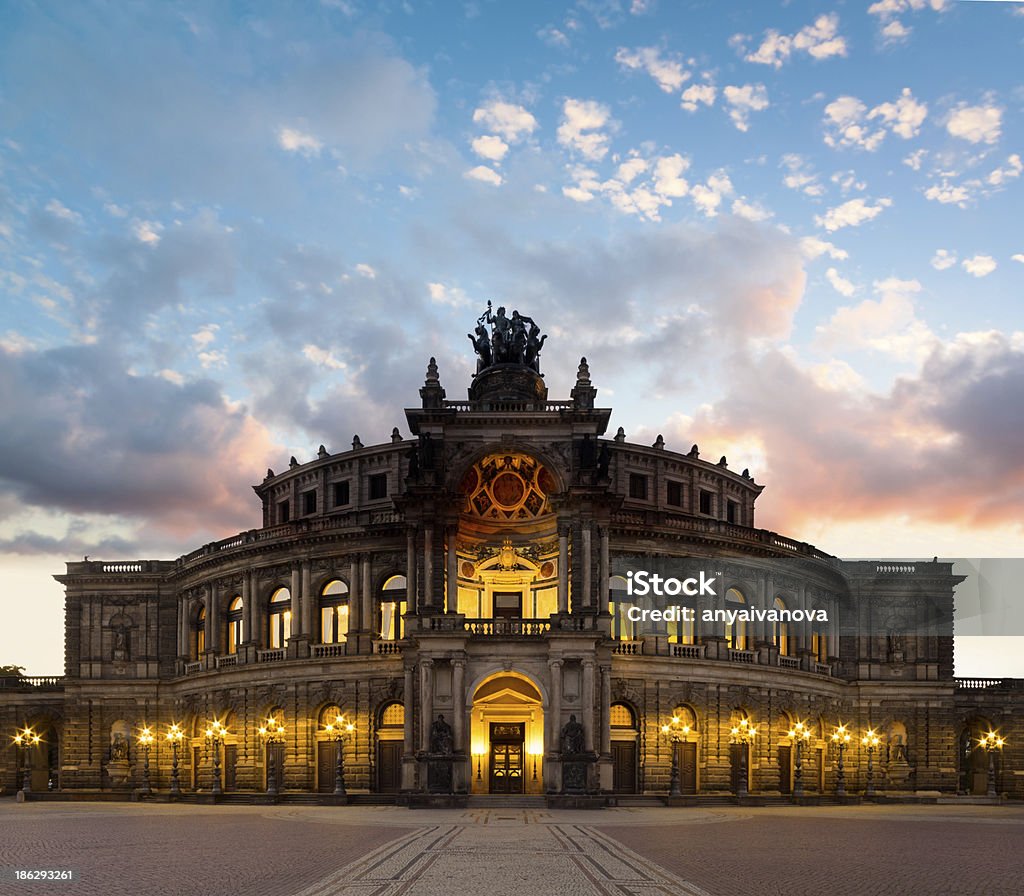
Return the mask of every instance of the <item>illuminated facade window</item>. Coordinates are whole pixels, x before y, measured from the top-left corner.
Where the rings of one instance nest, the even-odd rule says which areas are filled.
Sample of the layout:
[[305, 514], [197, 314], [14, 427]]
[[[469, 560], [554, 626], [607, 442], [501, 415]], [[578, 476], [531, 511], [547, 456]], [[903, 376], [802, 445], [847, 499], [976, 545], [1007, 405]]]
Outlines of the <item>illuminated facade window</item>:
[[[749, 650], [749, 641], [747, 631], [747, 623], [740, 618], [734, 623], [726, 623], [725, 635], [728, 646], [732, 649], [741, 650]], [[733, 587], [727, 591], [725, 598], [725, 609], [738, 611], [746, 608], [746, 601], [742, 593]]]
[[349, 628], [349, 592], [348, 585], [340, 580], [332, 580], [322, 590], [320, 600], [320, 642], [326, 644], [346, 642]]
[[[789, 635], [789, 625], [787, 622], [777, 621], [772, 623], [772, 637], [773, 645], [777, 647], [780, 655], [786, 656], [790, 656], [791, 643]], [[774, 609], [781, 611], [786, 609], [786, 604], [780, 597], [776, 597], [773, 604]]]
[[381, 594], [379, 618], [379, 637], [384, 640], [399, 640], [403, 637], [402, 618], [407, 611], [406, 590], [407, 586], [405, 576], [397, 575], [389, 578], [385, 583]]
[[625, 578], [621, 576], [611, 576], [610, 581], [609, 604], [609, 611], [612, 617], [612, 637], [617, 640], [630, 640], [634, 638], [636, 633], [636, 624], [630, 620], [627, 615], [628, 610], [634, 605], [631, 601], [627, 591], [627, 583]]
[[241, 596], [235, 596], [229, 605], [227, 616], [227, 654], [232, 655], [237, 653], [242, 640], [242, 632], [243, 602]]
[[292, 616], [290, 591], [286, 588], [279, 588], [272, 594], [269, 605], [268, 630], [268, 646], [272, 649], [281, 649], [286, 647], [291, 633], [291, 622]]
[[196, 614], [193, 626], [193, 643], [195, 648], [194, 659], [200, 659], [202, 655], [206, 650], [206, 606], [201, 604]]

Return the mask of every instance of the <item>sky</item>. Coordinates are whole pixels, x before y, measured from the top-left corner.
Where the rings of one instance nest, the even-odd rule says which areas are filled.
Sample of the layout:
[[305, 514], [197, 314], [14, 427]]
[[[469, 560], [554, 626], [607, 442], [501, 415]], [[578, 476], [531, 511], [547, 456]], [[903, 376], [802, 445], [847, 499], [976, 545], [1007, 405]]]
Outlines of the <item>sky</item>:
[[[1020, 225], [1024, 144], [1024, 3], [922, 0], [744, 3], [590, 0], [568, 3], [326, 1], [320, 3], [0, 3], [0, 592], [7, 620], [0, 635], [0, 660], [45, 675], [62, 671], [62, 592], [50, 578], [69, 559], [171, 558], [261, 522], [252, 484], [296, 458], [386, 441], [417, 396], [431, 354], [450, 398], [464, 397], [475, 362], [466, 336], [489, 300], [532, 316], [549, 336], [541, 361], [552, 399], [569, 395], [580, 356], [587, 356], [599, 401], [631, 440], [726, 457], [765, 486], [756, 523], [844, 557], [1024, 557], [1024, 234]], [[1024, 675], [1024, 639], [957, 641], [958, 675]]]

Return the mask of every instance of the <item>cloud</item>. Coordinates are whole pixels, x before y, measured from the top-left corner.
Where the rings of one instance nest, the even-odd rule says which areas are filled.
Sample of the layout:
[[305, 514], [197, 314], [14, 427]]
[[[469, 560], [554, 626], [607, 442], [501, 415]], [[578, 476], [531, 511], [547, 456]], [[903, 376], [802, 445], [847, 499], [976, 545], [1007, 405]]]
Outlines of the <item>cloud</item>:
[[160, 233], [163, 229], [163, 226], [157, 222], [141, 220], [136, 219], [132, 221], [132, 232], [139, 241], [148, 245], [155, 245], [161, 240]]
[[[725, 397], [701, 410], [678, 438], [714, 446], [709, 452], [718, 455], [723, 444], [757, 444], [765, 459], [756, 472], [758, 480], [770, 485], [759, 503], [759, 525], [811, 540], [824, 523], [899, 519], [906, 525], [934, 522], [965, 527], [1007, 527], [1019, 534], [1024, 500], [1024, 334], [964, 333], [947, 342], [933, 342], [916, 374], [899, 378], [889, 391], [875, 395], [854, 382], [827, 381], [783, 351], [769, 351], [758, 356], [732, 359]], [[745, 466], [748, 458], [729, 454], [733, 466]]]
[[[922, 290], [918, 280], [902, 280], [897, 277], [873, 282], [873, 288], [879, 299], [867, 299], [854, 306], [840, 307], [826, 324], [816, 329], [815, 346], [826, 352], [837, 354], [845, 350], [868, 350], [889, 355], [903, 361], [921, 361], [934, 344], [936, 339], [928, 327], [916, 317], [913, 297]], [[840, 285], [833, 284], [838, 291], [843, 292], [842, 286], [849, 286], [848, 296], [854, 291], [853, 285], [835, 275]]]
[[829, 267], [826, 272], [826, 277], [831, 286], [842, 295], [846, 297], [852, 296], [857, 289], [852, 282], [842, 277], [834, 267]]
[[824, 186], [818, 182], [818, 175], [810, 170], [806, 159], [798, 154], [789, 153], [783, 156], [780, 163], [781, 167], [785, 168], [788, 172], [783, 179], [783, 184], [790, 189], [798, 190], [809, 196], [816, 197], [823, 195], [825, 191]]
[[318, 156], [323, 148], [323, 142], [311, 134], [302, 132], [293, 128], [283, 127], [278, 130], [278, 144], [284, 150], [301, 154], [308, 157]]
[[993, 105], [981, 106], [970, 106], [962, 103], [948, 117], [946, 123], [947, 131], [953, 136], [967, 141], [973, 144], [982, 143], [993, 144], [998, 141], [1001, 133], [1002, 111], [999, 107]]
[[751, 112], [762, 111], [770, 106], [766, 89], [763, 84], [748, 84], [741, 86], [727, 85], [723, 91], [724, 100], [730, 105], [729, 115], [738, 130], [745, 132], [749, 127], [749, 117]]
[[755, 202], [749, 202], [742, 198], [736, 198], [731, 205], [731, 213], [752, 222], [759, 222], [767, 220], [773, 217], [773, 212], [766, 208], [762, 204]]
[[869, 201], [862, 198], [852, 199], [834, 208], [828, 209], [823, 216], [815, 216], [816, 223], [830, 232], [846, 227], [858, 226], [877, 217], [886, 208], [892, 205], [891, 199], [884, 197], [879, 199], [875, 205], [871, 205]]
[[489, 160], [498, 163], [503, 159], [509, 150], [509, 145], [499, 137], [492, 135], [476, 137], [472, 142], [472, 148], [475, 153], [481, 157]]
[[964, 260], [961, 263], [962, 268], [968, 273], [977, 278], [982, 278], [989, 275], [997, 268], [997, 263], [994, 258], [988, 255], [981, 254], [977, 254], [972, 257]]
[[990, 186], [1001, 186], [1008, 180], [1014, 179], [1020, 176], [1024, 167], [1020, 155], [1013, 154], [1008, 157], [1006, 166], [1001, 166], [995, 169], [987, 176], [986, 181]]
[[[825, 143], [836, 148], [853, 146], [872, 152], [879, 148], [888, 131], [904, 139], [910, 139], [918, 134], [928, 112], [927, 105], [915, 99], [910, 89], [905, 87], [895, 102], [884, 102], [870, 109], [858, 98], [847, 95], [841, 96], [825, 107]], [[870, 123], [879, 122], [877, 127]]]
[[939, 248], [935, 253], [930, 262], [933, 268], [939, 271], [946, 270], [956, 265], [957, 261], [956, 253], [945, 249]]
[[846, 40], [838, 34], [839, 16], [833, 13], [819, 16], [812, 25], [806, 26], [793, 35], [785, 35], [773, 29], [768, 29], [758, 49], [744, 57], [747, 62], [769, 65], [779, 68], [788, 60], [794, 51], [805, 52], [816, 59], [823, 59], [835, 56], [846, 56]]
[[801, 252], [806, 260], [813, 260], [825, 254], [835, 260], [846, 260], [849, 256], [847, 251], [836, 247], [833, 243], [815, 237], [809, 236], [802, 238], [799, 242]]
[[897, 43], [905, 41], [909, 38], [912, 29], [904, 25], [900, 20], [893, 20], [885, 24], [881, 29], [881, 34], [885, 43]]
[[376, 279], [377, 275], [376, 269], [365, 263], [357, 263], [355, 266], [355, 271], [361, 276], [368, 279]]
[[557, 136], [559, 144], [591, 161], [601, 160], [608, 152], [608, 135], [600, 131], [610, 124], [610, 111], [607, 106], [592, 100], [580, 100], [571, 98], [564, 101], [563, 108], [563, 120], [558, 129]]
[[624, 48], [619, 48], [615, 56], [615, 61], [624, 68], [632, 70], [643, 70], [654, 79], [662, 91], [669, 93], [677, 91], [690, 76], [678, 58], [665, 58], [657, 47], [643, 47], [631, 50]]
[[714, 85], [709, 83], [703, 83], [699, 84], [692, 84], [684, 90], [681, 96], [681, 108], [691, 112], [696, 111], [701, 103], [709, 107], [714, 104], [716, 97], [716, 89]]
[[1011, 256], [1012, 260], [1020, 263], [1024, 263], [1024, 253], [1017, 253]]
[[972, 197], [966, 185], [955, 185], [944, 179], [940, 184], [933, 184], [925, 190], [924, 195], [929, 200], [938, 202], [942, 204], [955, 204], [962, 208], [966, 206]]
[[457, 308], [468, 307], [471, 303], [469, 298], [460, 287], [451, 287], [439, 282], [431, 282], [427, 284], [430, 298], [433, 303]]
[[464, 173], [464, 177], [470, 179], [475, 180], [495, 186], [499, 186], [503, 184], [504, 180], [502, 176], [492, 169], [486, 166], [480, 165], [468, 170]]
[[510, 143], [514, 143], [532, 134], [539, 127], [536, 118], [523, 106], [495, 99], [477, 108], [473, 114], [473, 122], [483, 124], [489, 131], [494, 131]]
[[720, 205], [724, 197], [730, 195], [735, 191], [730, 179], [723, 171], [719, 171], [709, 177], [705, 183], [693, 185], [691, 189], [691, 198], [696, 208], [708, 217], [714, 217], [717, 213]]

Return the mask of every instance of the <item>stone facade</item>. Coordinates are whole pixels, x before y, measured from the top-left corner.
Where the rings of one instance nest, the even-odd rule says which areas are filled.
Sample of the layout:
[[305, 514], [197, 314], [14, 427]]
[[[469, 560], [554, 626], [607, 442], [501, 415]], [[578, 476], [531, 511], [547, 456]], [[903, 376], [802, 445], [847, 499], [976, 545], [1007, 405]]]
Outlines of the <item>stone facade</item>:
[[[336, 785], [337, 747], [326, 727], [340, 715], [348, 725], [342, 756], [346, 789], [414, 801], [433, 793], [611, 794], [669, 792], [709, 795], [736, 792], [744, 769], [750, 794], [788, 794], [798, 785], [790, 730], [799, 720], [809, 728], [799, 763], [805, 794], [835, 792], [838, 755], [830, 735], [841, 722], [855, 735], [844, 756], [845, 788], [852, 794], [866, 789], [868, 754], [858, 741], [868, 727], [878, 732], [870, 783], [882, 794], [986, 793], [989, 762], [974, 740], [991, 729], [1009, 739], [993, 768], [997, 791], [1024, 797], [1023, 682], [954, 679], [951, 618], [957, 578], [948, 563], [845, 562], [803, 543], [754, 527], [755, 502], [763, 486], [692, 449], [685, 454], [605, 436], [611, 410], [598, 408], [585, 359], [569, 400], [549, 401], [537, 362], [496, 364], [478, 371], [467, 400], [448, 400], [432, 358], [417, 407], [405, 412], [412, 437], [365, 448], [355, 436], [351, 450], [297, 462], [254, 487], [262, 505], [262, 525], [173, 560], [71, 562], [57, 579], [66, 586], [65, 676], [60, 679], [9, 679], [0, 690], [0, 729], [30, 728], [42, 735], [40, 745], [3, 752], [0, 780], [7, 793], [20, 786], [27, 766], [32, 790], [98, 791], [138, 788], [145, 759], [136, 735], [147, 725], [155, 732], [148, 779], [158, 792], [170, 788], [174, 751], [165, 736], [172, 723], [183, 729], [177, 766], [182, 791], [209, 792], [216, 772], [224, 791], [261, 792], [272, 768], [282, 792], [331, 792]], [[638, 560], [657, 563], [681, 558], [714, 566], [723, 584], [715, 597], [695, 600], [694, 609], [721, 609], [729, 599], [757, 608], [826, 609], [828, 624], [751, 622], [742, 627], [706, 622], [641, 631], [629, 622], [620, 564]], [[269, 716], [284, 726], [283, 743], [268, 743], [257, 731]], [[733, 731], [744, 718], [758, 733], [747, 748]], [[214, 718], [227, 728], [219, 744], [204, 734]], [[669, 737], [661, 730], [674, 716], [678, 730]]]

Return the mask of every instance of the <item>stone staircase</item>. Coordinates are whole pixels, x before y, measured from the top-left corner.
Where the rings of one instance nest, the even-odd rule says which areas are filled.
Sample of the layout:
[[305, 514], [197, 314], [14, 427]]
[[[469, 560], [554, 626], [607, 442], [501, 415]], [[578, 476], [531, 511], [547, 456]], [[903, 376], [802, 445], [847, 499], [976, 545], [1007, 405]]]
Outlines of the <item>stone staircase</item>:
[[525, 809], [543, 809], [547, 807], [546, 798], [542, 795], [490, 794], [480, 794], [478, 795], [470, 795], [468, 799], [467, 808], [472, 809], [489, 809], [502, 808]]

